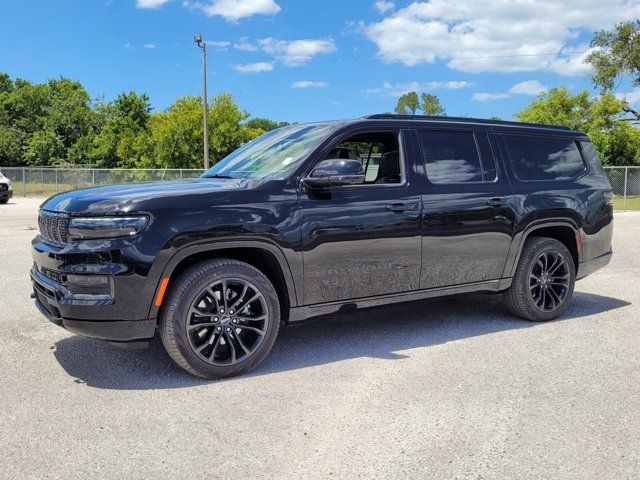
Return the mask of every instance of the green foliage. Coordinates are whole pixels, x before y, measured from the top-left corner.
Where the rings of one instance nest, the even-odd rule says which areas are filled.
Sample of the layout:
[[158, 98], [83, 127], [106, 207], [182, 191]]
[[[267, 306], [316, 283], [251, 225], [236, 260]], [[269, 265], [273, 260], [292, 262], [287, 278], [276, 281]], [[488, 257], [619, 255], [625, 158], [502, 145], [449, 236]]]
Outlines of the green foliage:
[[[586, 61], [592, 65], [594, 69], [592, 76], [592, 80], [595, 86], [607, 91], [611, 90], [616, 86], [616, 82], [629, 78], [635, 86], [640, 86], [640, 20], [617, 24], [611, 31], [603, 30], [596, 33], [590, 46], [598, 48], [587, 56]], [[624, 111], [632, 115], [635, 120], [640, 120], [640, 112], [634, 109], [627, 103], [623, 101], [622, 106]]]
[[246, 121], [245, 124], [246, 127], [257, 130], [261, 130], [264, 132], [270, 131], [278, 128], [290, 125], [289, 122], [278, 122], [265, 118], [256, 117]]
[[629, 123], [624, 121], [625, 114], [622, 103], [612, 93], [604, 93], [597, 97], [590, 97], [588, 91], [583, 91], [573, 95], [564, 88], [553, 88], [547, 92], [539, 95], [531, 104], [521, 111], [516, 113], [516, 117], [523, 122], [562, 126], [587, 133], [591, 138], [598, 153], [603, 163], [611, 165], [629, 165], [640, 164], [640, 131]]
[[[150, 122], [150, 128], [156, 166], [170, 168], [202, 168], [203, 137], [202, 104], [199, 97], [187, 96], [177, 99], [167, 111], [153, 116]], [[222, 94], [211, 100], [208, 112], [209, 142], [209, 154], [213, 163], [227, 155], [244, 143], [261, 134], [264, 130], [248, 127], [243, 122], [249, 117], [248, 113], [240, 110], [229, 94]]]
[[395, 114], [406, 115], [416, 115], [416, 110], [422, 110], [422, 114], [428, 116], [438, 116], [446, 114], [444, 107], [442, 106], [438, 97], [428, 93], [422, 93], [419, 98], [417, 92], [410, 92], [403, 94], [398, 100], [395, 109]]
[[[122, 91], [111, 103], [102, 99], [92, 100], [81, 84], [64, 78], [54, 79], [42, 84], [34, 84], [22, 79], [12, 80], [6, 73], [0, 73], [0, 165], [26, 165], [48, 166], [88, 165], [109, 168], [202, 168], [203, 144], [202, 105], [199, 97], [180, 97], [164, 112], [152, 113], [148, 95]], [[247, 141], [264, 132], [288, 124], [263, 118], [248, 120], [249, 114], [239, 108], [230, 95], [222, 94], [212, 100], [209, 106], [209, 131], [210, 159], [217, 161]]]
[[416, 111], [420, 106], [419, 98], [416, 92], [409, 92], [404, 94], [398, 99], [397, 104], [394, 110], [396, 114], [403, 115], [415, 115]]
[[446, 115], [446, 112], [444, 108], [440, 103], [439, 97], [428, 93], [422, 93], [421, 96], [422, 102], [420, 107], [422, 110], [424, 115], [429, 116], [439, 116]]

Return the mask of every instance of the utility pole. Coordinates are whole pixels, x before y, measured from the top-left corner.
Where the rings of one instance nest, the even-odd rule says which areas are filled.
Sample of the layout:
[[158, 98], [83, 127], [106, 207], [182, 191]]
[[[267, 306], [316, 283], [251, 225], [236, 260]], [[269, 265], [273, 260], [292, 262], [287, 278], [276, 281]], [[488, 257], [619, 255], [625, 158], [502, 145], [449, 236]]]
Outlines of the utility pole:
[[206, 60], [206, 44], [203, 40], [201, 35], [194, 35], [194, 41], [202, 51], [202, 67], [203, 89], [203, 114], [204, 148], [204, 166], [205, 170], [209, 170], [209, 150], [208, 127], [208, 111], [207, 88], [207, 78], [206, 71], [207, 73]]

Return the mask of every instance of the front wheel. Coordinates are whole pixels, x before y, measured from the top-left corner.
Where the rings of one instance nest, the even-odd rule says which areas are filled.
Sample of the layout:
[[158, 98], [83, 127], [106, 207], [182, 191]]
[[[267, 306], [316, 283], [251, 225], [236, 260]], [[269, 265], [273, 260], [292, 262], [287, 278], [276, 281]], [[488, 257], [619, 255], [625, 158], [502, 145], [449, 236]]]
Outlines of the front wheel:
[[574, 289], [575, 279], [575, 266], [572, 255], [564, 244], [554, 239], [543, 237], [533, 237], [526, 240], [517, 269], [511, 285], [505, 296], [507, 305], [511, 312], [518, 316], [531, 321], [547, 321], [555, 319], [567, 309]]
[[280, 308], [276, 290], [264, 274], [249, 264], [232, 259], [218, 259], [197, 264], [187, 270], [178, 277], [173, 285], [160, 315], [159, 328], [162, 341], [168, 353], [176, 363], [191, 374], [205, 378], [219, 378], [239, 375], [257, 366], [267, 355], [275, 342], [280, 324]]

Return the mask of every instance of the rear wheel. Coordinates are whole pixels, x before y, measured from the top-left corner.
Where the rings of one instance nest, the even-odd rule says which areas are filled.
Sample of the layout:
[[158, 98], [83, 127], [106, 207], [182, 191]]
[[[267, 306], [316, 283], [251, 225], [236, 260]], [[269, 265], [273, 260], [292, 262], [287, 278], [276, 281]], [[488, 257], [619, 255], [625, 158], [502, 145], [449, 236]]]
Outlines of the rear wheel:
[[518, 316], [531, 321], [548, 321], [556, 318], [567, 309], [573, 292], [575, 281], [575, 264], [571, 254], [564, 244], [554, 239], [542, 237], [533, 237], [526, 240], [517, 269], [511, 285], [505, 296], [507, 305], [511, 312]]
[[252, 369], [264, 359], [271, 349], [277, 336], [280, 324], [280, 308], [276, 290], [264, 274], [250, 265], [236, 260], [220, 259], [198, 264], [185, 271], [174, 283], [160, 317], [160, 333], [165, 348], [175, 362], [190, 373], [205, 378], [219, 378], [237, 375]]
[[8, 203], [9, 198], [4, 198], [0, 199], [0, 204], [4, 204]]

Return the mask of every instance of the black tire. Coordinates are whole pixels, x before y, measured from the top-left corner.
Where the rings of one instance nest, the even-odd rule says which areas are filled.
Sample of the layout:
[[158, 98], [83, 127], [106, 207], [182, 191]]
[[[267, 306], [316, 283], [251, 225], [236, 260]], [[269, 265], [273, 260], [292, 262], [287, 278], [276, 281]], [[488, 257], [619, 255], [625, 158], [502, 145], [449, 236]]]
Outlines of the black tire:
[[553, 320], [565, 312], [569, 305], [573, 293], [575, 282], [575, 266], [573, 257], [565, 245], [557, 240], [544, 237], [532, 237], [527, 239], [522, 251], [513, 281], [505, 295], [507, 307], [515, 315], [527, 320], [539, 322]]
[[[211, 379], [235, 376], [247, 372], [259, 364], [269, 353], [277, 337], [281, 321], [281, 314], [277, 292], [267, 277], [260, 271], [247, 263], [230, 259], [217, 259], [196, 264], [185, 271], [173, 283], [160, 313], [159, 322], [160, 335], [166, 351], [177, 364], [191, 374], [204, 378]], [[239, 308], [236, 312], [232, 311], [236, 302]]]
[[9, 199], [10, 198], [2, 198], [4, 199], [0, 199], [0, 204], [7, 204]]

